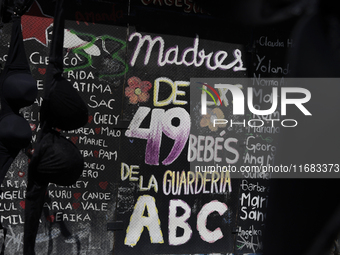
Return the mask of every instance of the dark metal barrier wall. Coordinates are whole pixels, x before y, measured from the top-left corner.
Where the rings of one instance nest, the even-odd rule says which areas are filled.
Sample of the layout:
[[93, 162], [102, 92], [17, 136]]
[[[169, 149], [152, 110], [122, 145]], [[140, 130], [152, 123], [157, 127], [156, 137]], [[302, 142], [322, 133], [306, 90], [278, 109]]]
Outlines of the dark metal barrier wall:
[[[257, 30], [224, 22], [214, 17], [192, 1], [167, 0], [161, 1], [133, 0], [129, 5], [124, 1], [109, 3], [91, 1], [66, 3], [66, 25], [64, 47], [64, 77], [70, 80], [87, 103], [90, 111], [88, 123], [84, 128], [64, 133], [80, 149], [85, 161], [84, 171], [77, 183], [70, 187], [49, 186], [36, 243], [37, 254], [125, 254], [216, 253], [227, 254], [260, 253], [262, 249], [263, 224], [268, 190], [268, 176], [246, 176], [242, 179], [224, 178], [224, 188], [214, 189], [208, 176], [203, 177], [204, 184], [190, 182], [188, 155], [189, 124], [201, 127], [206, 136], [219, 136], [209, 124], [199, 126], [203, 117], [190, 114], [190, 86], [202, 86], [190, 83], [190, 78], [253, 77], [258, 96], [257, 100], [262, 101], [266, 94], [261, 77], [285, 77], [290, 69], [284, 58], [286, 50], [293, 45], [288, 29], [283, 30], [268, 28]], [[29, 11], [21, 20], [26, 49], [33, 76], [37, 79], [39, 95], [33, 106], [22, 110], [22, 114], [30, 123], [33, 133], [33, 146], [40, 127], [38, 123], [44, 77], [46, 72], [53, 19], [53, 4], [35, 2]], [[5, 242], [7, 254], [18, 254], [22, 251], [26, 180], [28, 157], [21, 152], [9, 171], [1, 188], [0, 215], [2, 223], [8, 231]], [[234, 164], [250, 163], [259, 165], [274, 162], [275, 154], [271, 151], [250, 151], [246, 149], [247, 138], [251, 137], [257, 143], [276, 147], [275, 137], [279, 131], [228, 130], [222, 139], [237, 137], [234, 147], [239, 155]], [[4, 27], [1, 43], [0, 63], [5, 63], [8, 47], [10, 23]], [[209, 232], [221, 229], [222, 237], [208, 240]], [[222, 62], [217, 54], [226, 54]], [[205, 222], [203, 215], [208, 212]]]

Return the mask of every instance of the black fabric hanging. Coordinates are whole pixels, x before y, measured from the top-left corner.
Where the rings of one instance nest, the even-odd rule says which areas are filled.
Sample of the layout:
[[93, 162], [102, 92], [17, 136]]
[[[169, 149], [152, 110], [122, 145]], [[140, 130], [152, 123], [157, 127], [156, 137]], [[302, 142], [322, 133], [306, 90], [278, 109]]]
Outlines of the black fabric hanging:
[[63, 77], [62, 78], [63, 68], [63, 52], [64, 30], [64, 20], [62, 6], [62, 2], [60, 5], [60, 10], [58, 6], [58, 2], [54, 18], [53, 31], [53, 36], [49, 59], [49, 63], [46, 74], [46, 78], [44, 86], [45, 93], [41, 109], [41, 122], [46, 122], [51, 127], [58, 128], [64, 130], [73, 130], [84, 126], [88, 120], [88, 109], [86, 104], [79, 95], [76, 89], [73, 88], [72, 84]]
[[[31, 129], [28, 123], [19, 113], [20, 108], [31, 105], [34, 101], [37, 95], [37, 87], [36, 82], [31, 75], [30, 69], [28, 63], [24, 46], [21, 28], [21, 17], [18, 13], [20, 8], [16, 5], [11, 9], [13, 25], [12, 23], [12, 32], [8, 57], [3, 71], [0, 77], [0, 98], [1, 102], [0, 121], [0, 184], [2, 183], [8, 170], [21, 149], [27, 147], [31, 140], [32, 134]], [[0, 25], [2, 29], [2, 24], [9, 15], [3, 1], [0, 1], [0, 8], [1, 16]], [[4, 240], [1, 249], [1, 254], [5, 253], [5, 240], [7, 231], [0, 223], [0, 227], [4, 234]], [[27, 4], [25, 1], [21, 4]]]
[[63, 130], [71, 130], [79, 128], [85, 125], [88, 120], [88, 110], [87, 106], [71, 83], [62, 77], [63, 69], [63, 55], [64, 25], [63, 0], [58, 0], [56, 3], [53, 27], [53, 34], [50, 51], [49, 64], [47, 68], [46, 77], [44, 84], [44, 96], [42, 105], [40, 111], [40, 125], [42, 129], [37, 142], [32, 159], [29, 166], [29, 171], [35, 175], [35, 180], [42, 180], [64, 186], [73, 184], [79, 177], [83, 169], [83, 158], [75, 145], [64, 137], [59, 132], [53, 131], [57, 128]]
[[21, 16], [13, 15], [12, 35], [7, 60], [3, 71], [0, 77], [0, 97], [1, 101], [0, 122], [0, 165], [1, 169], [0, 176], [0, 183], [2, 183], [8, 169], [20, 150], [28, 146], [31, 140], [32, 134], [31, 129], [28, 123], [19, 113], [20, 108], [31, 105], [34, 101], [37, 95], [37, 87], [36, 82], [31, 75], [23, 43], [21, 28]]
[[71, 141], [67, 139], [58, 132], [51, 129], [50, 131], [43, 135], [43, 136], [34, 152], [34, 154], [29, 166], [29, 171], [34, 174], [34, 181], [40, 183], [49, 182], [63, 186], [69, 186], [75, 183], [79, 178], [83, 170], [84, 162], [83, 158], [78, 149]]
[[34, 255], [35, 241], [39, 225], [39, 221], [42, 211], [48, 183], [54, 183], [58, 185], [65, 186], [71, 185], [77, 181], [83, 170], [84, 162], [83, 158], [78, 149], [74, 144], [54, 129], [70, 130], [79, 128], [85, 125], [88, 120], [88, 109], [86, 103], [82, 100], [77, 91], [73, 88], [72, 84], [62, 77], [63, 69], [63, 51], [64, 29], [63, 0], [57, 0], [56, 3], [53, 27], [53, 35], [51, 45], [49, 61], [44, 86], [45, 91], [42, 105], [40, 111], [40, 124], [42, 128], [28, 169], [28, 182], [25, 207], [24, 240], [24, 255]]
[[[330, 254], [330, 248], [340, 230], [340, 203], [338, 199], [340, 195], [339, 184], [339, 179], [317, 178], [308, 178], [309, 172], [304, 179], [272, 179], [270, 185], [269, 199], [264, 236], [264, 255], [278, 254], [307, 255]], [[310, 166], [314, 163], [339, 164], [339, 145], [340, 137], [338, 133], [340, 107], [339, 101], [340, 87], [334, 87], [329, 92], [321, 82], [318, 86], [319, 93], [312, 93], [316, 99], [309, 105], [308, 110], [313, 114], [313, 118], [300, 122], [296, 128], [286, 128], [281, 130], [278, 143], [279, 145], [275, 159], [277, 165]], [[289, 53], [288, 60], [292, 69], [291, 76], [299, 78], [329, 78], [340, 77], [340, 38], [339, 34], [340, 22], [339, 14], [332, 13], [337, 12], [338, 8], [326, 8], [320, 3], [315, 9], [303, 16], [294, 29], [292, 36], [294, 46]]]

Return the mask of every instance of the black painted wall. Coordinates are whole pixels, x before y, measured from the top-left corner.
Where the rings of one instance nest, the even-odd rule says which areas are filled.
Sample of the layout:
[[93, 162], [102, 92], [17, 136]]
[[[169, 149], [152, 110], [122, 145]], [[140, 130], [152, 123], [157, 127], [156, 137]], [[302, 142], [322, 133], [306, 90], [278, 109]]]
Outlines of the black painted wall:
[[[216, 17], [191, 0], [132, 0], [128, 6], [127, 1], [102, 2], [92, 1], [71, 1], [66, 3], [66, 19], [64, 49], [64, 76], [70, 80], [87, 103], [90, 111], [88, 124], [82, 129], [63, 133], [80, 148], [85, 160], [84, 171], [77, 183], [69, 187], [49, 186], [36, 244], [37, 254], [145, 254], [231, 253], [236, 254], [261, 252], [265, 206], [269, 189], [267, 176], [257, 177], [248, 175], [241, 179], [230, 178], [226, 188], [218, 191], [211, 188], [209, 176], [205, 177], [206, 186], [199, 190], [190, 190], [189, 179], [188, 144], [190, 124], [197, 127], [203, 118], [190, 112], [190, 89], [196, 84], [190, 84], [190, 78], [253, 77], [259, 94], [269, 93], [260, 83], [262, 77], [286, 77], [291, 69], [285, 58], [287, 50], [294, 45], [290, 33], [293, 22], [257, 27], [243, 24], [235, 19], [220, 16]], [[22, 19], [22, 24], [26, 50], [33, 76], [37, 79], [39, 94], [34, 104], [22, 110], [22, 114], [30, 123], [33, 133], [32, 144], [33, 148], [39, 128], [39, 112], [48, 58], [53, 20], [53, 3], [37, 1]], [[21, 152], [9, 171], [3, 185], [0, 206], [1, 220], [8, 233], [5, 240], [6, 254], [19, 254], [22, 250], [26, 179], [28, 158]], [[276, 147], [279, 130], [268, 132], [243, 129], [237, 130], [230, 129], [223, 139], [234, 137], [237, 141], [234, 146], [240, 156], [234, 165], [273, 163], [276, 154], [272, 151], [247, 151], [247, 141]], [[226, 208], [221, 215], [216, 211], [209, 214], [206, 225], [210, 232], [220, 227], [223, 237], [213, 242], [207, 241], [204, 233], [200, 232], [205, 223], [199, 217], [213, 200], [222, 208]], [[6, 60], [11, 24], [5, 24], [1, 40], [0, 59], [3, 64]], [[235, 49], [240, 52], [241, 70], [221, 67], [235, 61]], [[220, 136], [213, 129], [200, 125], [204, 136]], [[228, 54], [222, 64], [212, 57], [222, 50]], [[204, 52], [207, 57], [203, 63], [198, 62], [198, 52]], [[181, 216], [188, 218], [177, 229], [174, 225]], [[116, 231], [106, 229], [114, 222], [120, 222]], [[153, 48], [148, 42], [142, 43], [143, 39], [155, 41]], [[182, 59], [185, 52], [196, 47], [197, 51], [189, 53]], [[172, 152], [174, 156], [171, 160], [165, 160]], [[256, 205], [257, 200], [264, 201], [262, 206]], [[141, 222], [150, 228], [138, 226]], [[196, 56], [196, 62], [189, 61]]]

